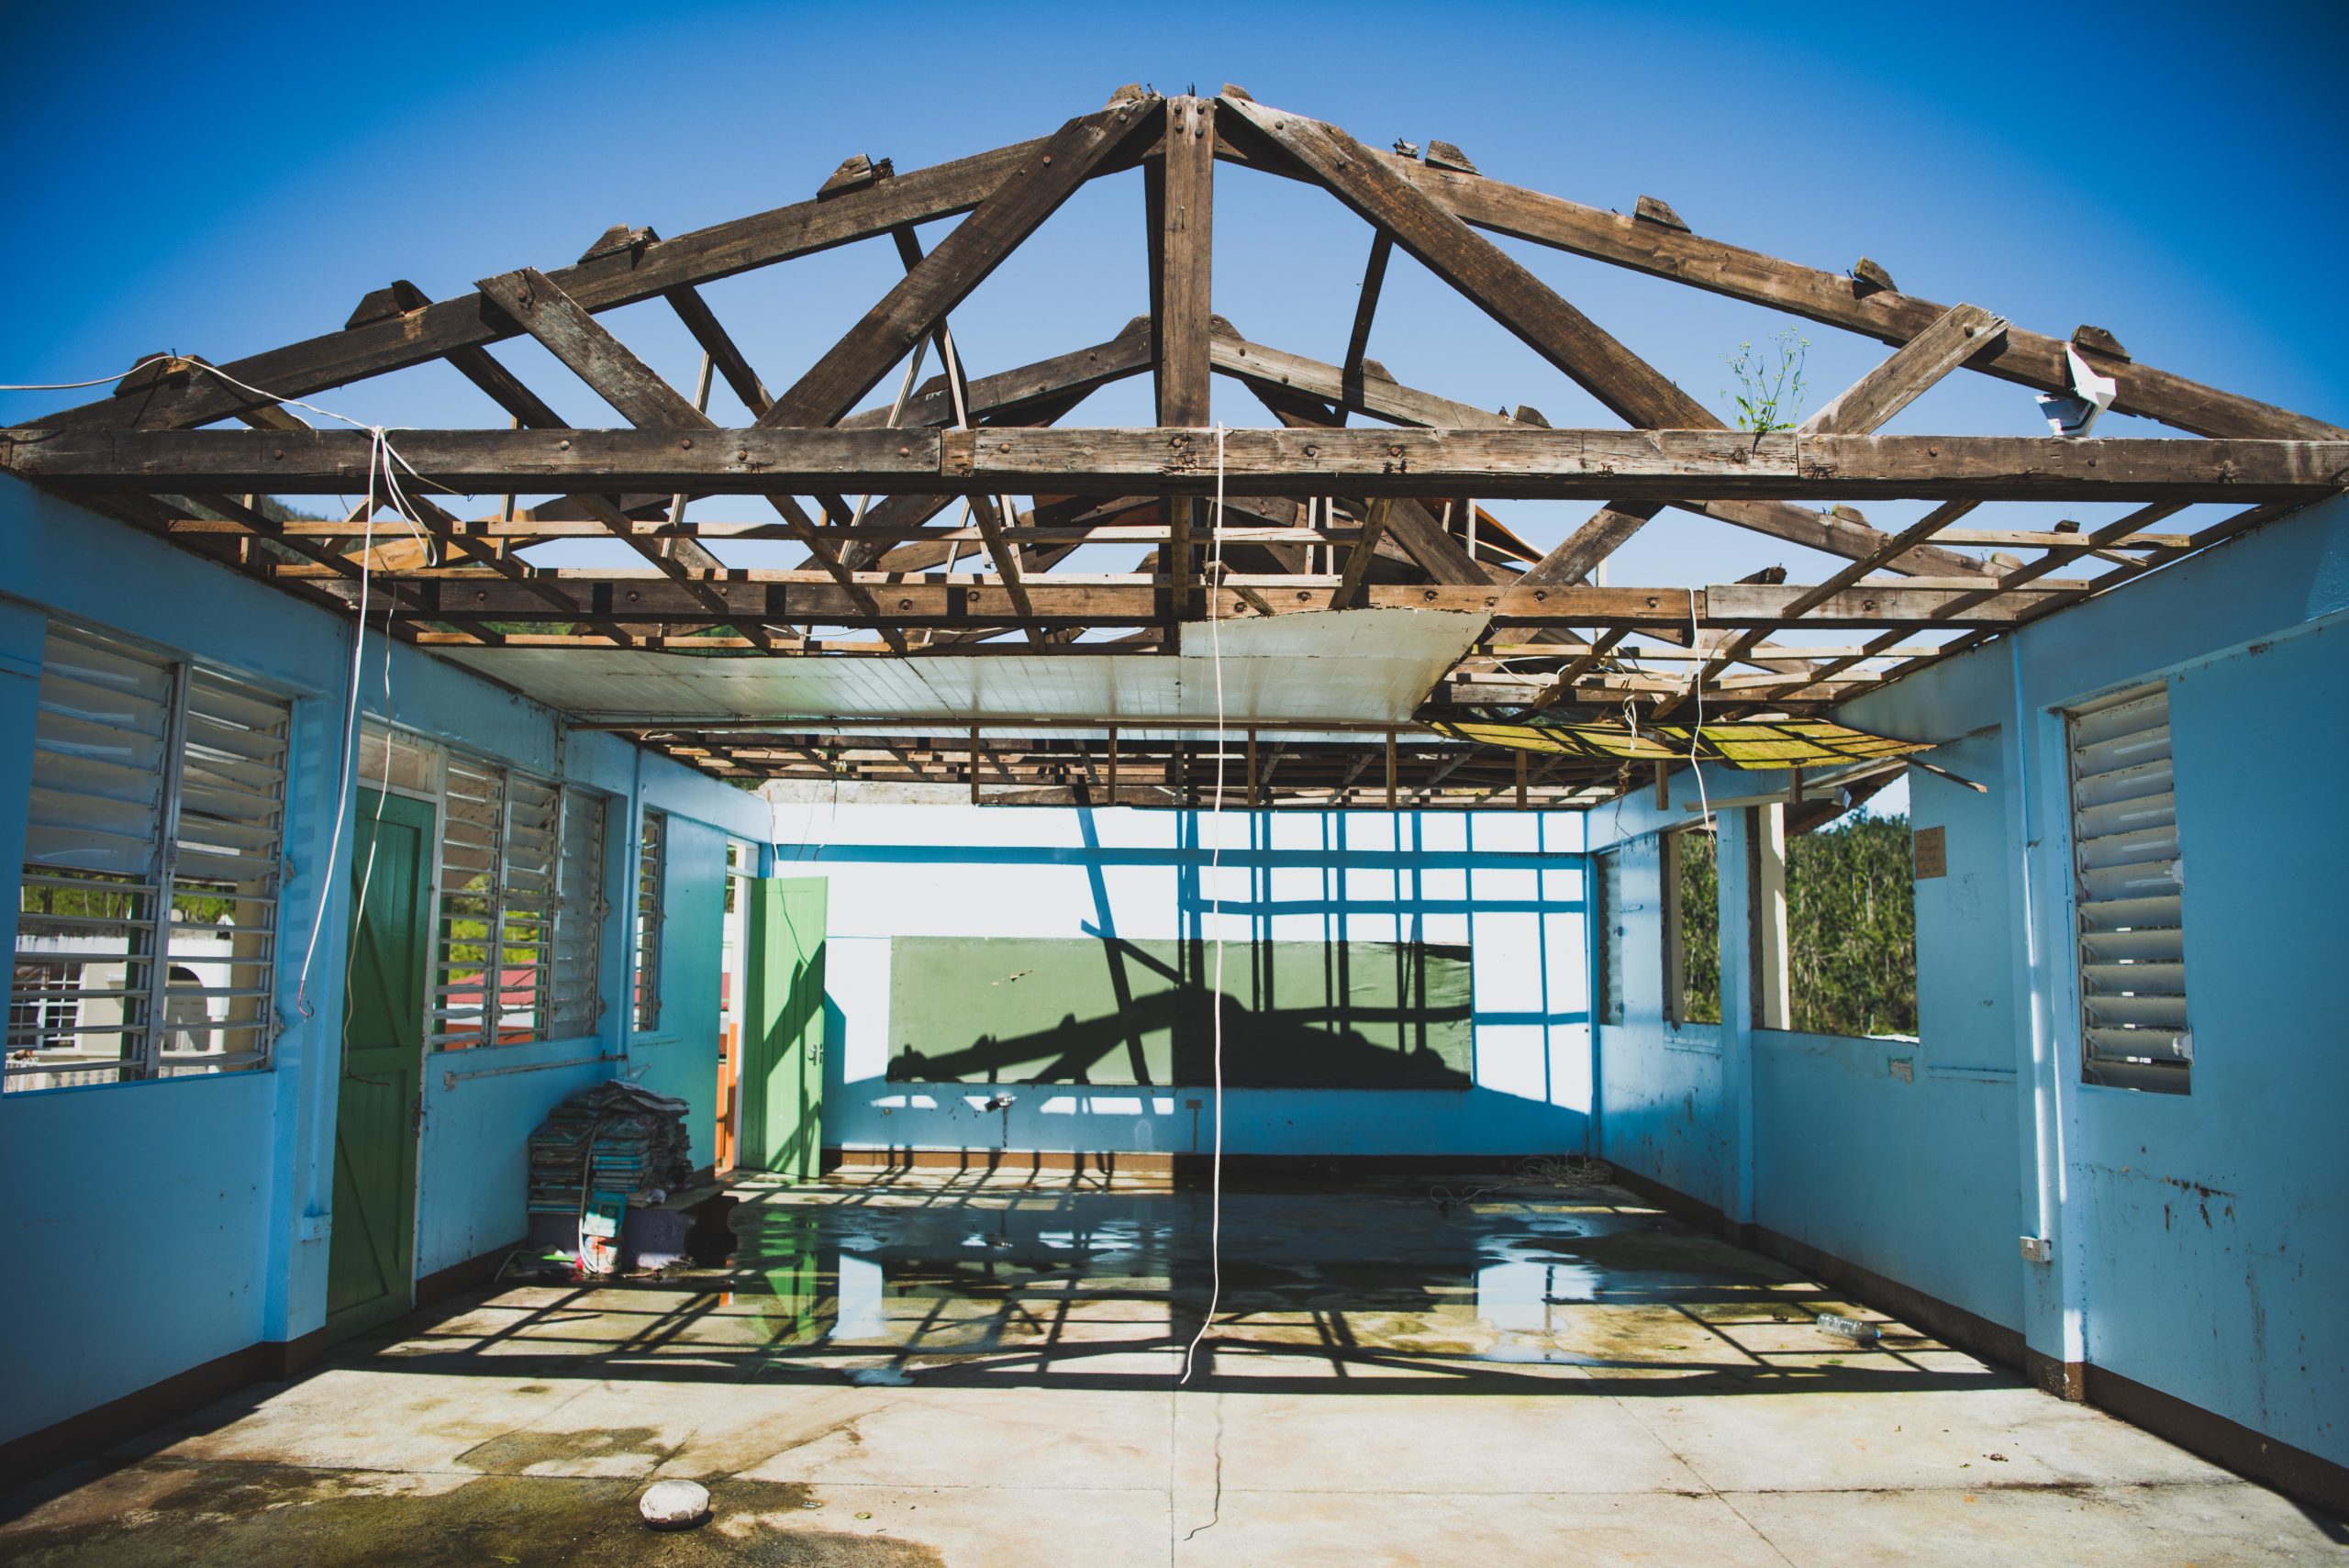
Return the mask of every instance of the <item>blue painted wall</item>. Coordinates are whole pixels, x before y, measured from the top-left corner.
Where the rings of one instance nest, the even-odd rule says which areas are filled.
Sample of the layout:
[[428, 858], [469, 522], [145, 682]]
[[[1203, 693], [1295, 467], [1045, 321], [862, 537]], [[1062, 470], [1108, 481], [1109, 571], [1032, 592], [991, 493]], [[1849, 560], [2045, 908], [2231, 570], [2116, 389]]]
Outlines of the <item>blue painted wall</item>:
[[776, 873], [829, 878], [828, 981], [839, 1033], [827, 1054], [826, 1142], [834, 1147], [1170, 1152], [1210, 1148], [1214, 1126], [1200, 1085], [1150, 1089], [1012, 1085], [1009, 1113], [978, 1108], [992, 1092], [982, 1085], [887, 1083], [891, 939], [916, 936], [1119, 937], [1139, 940], [1217, 935], [1209, 906], [1219, 886], [1225, 940], [1431, 941], [1471, 945], [1474, 979], [1475, 1087], [1458, 1091], [1232, 1089], [1226, 1097], [1226, 1149], [1240, 1153], [1486, 1153], [1581, 1151], [1586, 1145], [1588, 1052], [1580, 817], [1564, 813], [1228, 813], [1220, 876], [1210, 868], [1217, 830], [1208, 817], [1172, 810], [787, 805], [780, 807]]
[[[2349, 763], [2349, 504], [2336, 499], [1860, 699], [1843, 716], [1856, 726], [1938, 743], [1935, 762], [1989, 788], [1982, 795], [1911, 769], [1912, 825], [1945, 828], [1949, 874], [1918, 884], [1920, 1040], [1839, 1040], [1753, 1029], [1742, 995], [1744, 811], [1723, 812], [1724, 1024], [1706, 1039], [1663, 1023], [1654, 832], [1693, 819], [1678, 807], [1698, 793], [1683, 769], [1665, 814], [1643, 795], [1592, 816], [1592, 849], [1620, 845], [1629, 858], [1627, 1019], [1599, 1031], [1600, 1142], [1606, 1155], [1725, 1210], [2020, 1330], [2038, 1353], [2102, 1367], [2338, 1462], [2349, 1462], [2349, 1347], [2332, 1329], [2349, 1293], [2349, 1143], [2338, 1126], [2349, 1095], [2349, 1034], [2330, 997], [2349, 881], [2349, 828], [2337, 780]], [[2080, 1084], [2063, 711], [2157, 679], [2168, 684], [2182, 849], [2188, 984], [2197, 1057], [2189, 1096], [2155, 1095]], [[1782, 775], [1707, 771], [1716, 799], [1779, 788]], [[2024, 1262], [2018, 1237], [2048, 1237], [2053, 1262]]]
[[[39, 1429], [258, 1342], [297, 1340], [323, 1323], [342, 973], [349, 913], [349, 819], [336, 843], [340, 732], [351, 660], [350, 623], [96, 515], [0, 478], [0, 843], [20, 844], [28, 802], [30, 733], [48, 615], [65, 616], [240, 671], [294, 696], [277, 1006], [284, 1024], [271, 1071], [0, 1096], [0, 1188], [10, 1195], [1, 1228], [14, 1276], [39, 1285], [0, 1294], [0, 1440]], [[696, 1095], [696, 1159], [709, 1159], [718, 1004], [715, 919], [699, 912], [721, 873], [724, 832], [763, 840], [772, 818], [764, 801], [602, 734], [563, 732], [552, 712], [412, 648], [393, 646], [391, 719], [472, 751], [611, 792], [603, 1027], [592, 1038], [433, 1055], [427, 1062], [417, 1215], [417, 1274], [462, 1262], [521, 1237], [527, 1133], [562, 1095], [597, 1078], [635, 1070], [668, 1092]], [[686, 912], [666, 927], [669, 1002], [657, 1043], [634, 1040], [626, 1006], [632, 822], [646, 805], [673, 813], [671, 878]], [[382, 713], [381, 639], [367, 639], [362, 706]], [[300, 970], [315, 917], [320, 936], [304, 988]], [[0, 932], [13, 945], [17, 899], [0, 907]]]

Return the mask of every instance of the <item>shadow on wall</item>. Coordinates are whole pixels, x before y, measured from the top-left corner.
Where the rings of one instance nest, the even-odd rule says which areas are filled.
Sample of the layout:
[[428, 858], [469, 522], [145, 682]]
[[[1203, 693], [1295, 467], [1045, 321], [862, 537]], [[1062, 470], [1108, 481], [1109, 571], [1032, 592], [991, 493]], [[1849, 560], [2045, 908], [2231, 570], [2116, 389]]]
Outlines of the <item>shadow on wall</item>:
[[1467, 1088], [1474, 1082], [1473, 998], [1467, 949], [1391, 943], [1251, 942], [1224, 971], [1220, 997], [1202, 944], [1109, 940], [911, 940], [893, 943], [891, 1082], [1132, 1084], [1207, 1083], [1213, 1075], [1219, 1023], [1227, 1082], [1243, 1087]]

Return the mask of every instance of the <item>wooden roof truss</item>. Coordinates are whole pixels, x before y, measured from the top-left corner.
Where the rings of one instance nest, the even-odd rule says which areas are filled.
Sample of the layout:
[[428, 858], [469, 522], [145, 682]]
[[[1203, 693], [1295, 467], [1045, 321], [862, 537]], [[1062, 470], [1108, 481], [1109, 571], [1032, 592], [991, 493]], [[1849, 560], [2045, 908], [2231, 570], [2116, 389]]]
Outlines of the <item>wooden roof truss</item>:
[[[0, 466], [292, 592], [348, 612], [364, 564], [394, 633], [420, 644], [664, 648], [775, 657], [1085, 656], [1171, 651], [1181, 622], [1363, 606], [1430, 606], [1490, 613], [1492, 631], [1430, 695], [1419, 717], [1548, 709], [1663, 720], [1817, 712], [2339, 490], [2349, 476], [2349, 431], [2136, 362], [2102, 329], [2045, 338], [1978, 307], [1905, 295], [1875, 262], [1828, 272], [1699, 236], [1653, 197], [1628, 217], [1489, 180], [1446, 143], [1387, 152], [1228, 86], [1215, 98], [1125, 90], [1044, 138], [911, 172], [852, 157], [809, 200], [672, 239], [618, 225], [568, 268], [508, 272], [440, 302], [403, 281], [367, 295], [341, 329], [213, 369], [192, 356], [146, 361], [106, 398], [0, 434]], [[901, 735], [780, 715], [773, 721], [633, 731], [649, 743], [726, 777], [963, 784], [993, 798], [1197, 802], [1216, 772], [1212, 738], [1125, 739], [1102, 725], [1027, 740]], [[1735, 432], [1492, 241], [1492, 233], [1605, 261], [1879, 339], [1888, 356], [1796, 430]], [[949, 315], [1085, 182], [1140, 168], [1149, 242], [1149, 310], [1108, 339], [1008, 370], [961, 363]], [[1252, 340], [1212, 309], [1213, 188], [1219, 161], [1322, 187], [1373, 228], [1352, 334], [1336, 361]], [[1611, 796], [1632, 782], [1620, 768], [1466, 747], [1408, 728], [1343, 738], [1227, 737], [1223, 759], [1232, 796], [1274, 805], [1575, 806]], [[1503, 415], [1397, 383], [1366, 351], [1391, 251], [1399, 246], [1623, 420], [1620, 430], [1553, 430], [1528, 406]], [[397, 431], [398, 452], [433, 484], [409, 487], [430, 551], [381, 523], [362, 564], [362, 516], [290, 522], [266, 498], [364, 493], [373, 451], [366, 431], [315, 428], [282, 403], [438, 359], [481, 389], [502, 419], [484, 429]], [[859, 240], [885, 238], [904, 271], [861, 320], [796, 382], [772, 391], [698, 290], [707, 283]], [[2068, 349], [2120, 385], [2112, 408], [2175, 427], [2188, 439], [2095, 440], [1873, 434], [1959, 367], [2052, 393], [2069, 391]], [[1594, 585], [1599, 564], [1668, 506], [1847, 562], [1808, 585], [1773, 574], [1698, 588]], [[704, 354], [693, 395], [667, 383], [597, 317], [652, 299], [667, 303]], [[574, 429], [491, 351], [529, 337], [617, 412], [611, 429]], [[1587, 499], [1589, 517], [1547, 551], [1529, 548], [1478, 501], [1515, 497]], [[2130, 502], [2128, 515], [2095, 529], [1986, 527], [1985, 505], [2049, 499]], [[1152, 376], [1157, 427], [1089, 430], [1057, 423], [1108, 383]], [[579, 537], [620, 541], [641, 565], [590, 570], [533, 564], [530, 547]], [[1264, 428], [1211, 429], [1208, 389], [1219, 375], [1246, 389], [1270, 417]], [[795, 540], [807, 557], [789, 570], [730, 568], [712, 548], [730, 539]], [[1879, 496], [1938, 501], [1914, 526], [1883, 532], [1848, 504]], [[1081, 547], [1106, 544], [1141, 550], [1133, 570], [1108, 574], [1063, 569]], [[722, 429], [706, 410], [720, 376], [756, 421]], [[1211, 571], [1218, 462], [1226, 491], [1220, 576]], [[2187, 529], [2164, 525], [2210, 501], [2230, 509]], [[708, 496], [741, 497], [723, 518], [685, 512]], [[916, 226], [960, 217], [927, 252]]]

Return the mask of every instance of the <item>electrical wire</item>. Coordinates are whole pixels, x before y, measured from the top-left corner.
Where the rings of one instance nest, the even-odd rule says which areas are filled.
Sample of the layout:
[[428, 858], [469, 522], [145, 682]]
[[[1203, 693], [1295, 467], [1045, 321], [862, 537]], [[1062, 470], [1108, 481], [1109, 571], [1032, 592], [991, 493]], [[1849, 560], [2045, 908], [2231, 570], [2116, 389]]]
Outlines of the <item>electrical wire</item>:
[[51, 384], [0, 384], [0, 392], [18, 392], [80, 389], [111, 384], [117, 384], [150, 365], [173, 360], [175, 356], [166, 353], [156, 353], [138, 361], [128, 370], [87, 380]]
[[1709, 796], [1698, 756], [1703, 722], [1703, 702], [1702, 690], [1705, 662], [1701, 656], [1700, 631], [1697, 604], [1692, 586], [1688, 591], [1691, 618], [1692, 692], [1695, 703], [1695, 722], [1691, 729], [1689, 754], [1691, 769], [1698, 790], [1703, 819], [1711, 817]]
[[[1216, 769], [1210, 819], [1216, 835], [1210, 856], [1211, 918], [1216, 930], [1211, 1024], [1214, 1119], [1211, 1163], [1211, 1289], [1209, 1304], [1186, 1351], [1180, 1383], [1188, 1383], [1197, 1351], [1220, 1305], [1220, 1241], [1224, 1116], [1223, 1020], [1224, 942], [1221, 914], [1220, 855], [1222, 847], [1227, 725], [1218, 607], [1222, 575], [1221, 532], [1225, 488], [1225, 426], [1216, 424], [1216, 487], [1210, 522], [1211, 538], [1208, 607], [1216, 706]], [[1177, 569], [1187, 571], [1187, 563], [1176, 562]]]
[[[416, 507], [399, 476], [402, 469], [421, 484], [435, 484], [396, 450], [385, 427], [366, 422], [309, 402], [256, 387], [211, 363], [161, 352], [139, 361], [127, 373], [67, 383], [0, 384], [0, 391], [69, 390], [117, 382], [151, 364], [167, 363], [202, 372], [268, 404], [295, 406], [366, 432], [370, 438], [366, 511], [362, 523], [359, 591], [347, 700], [341, 726], [334, 824], [326, 863], [328, 882], [340, 855], [345, 818], [358, 763], [357, 731], [367, 611], [371, 594], [374, 513], [384, 497], [425, 553], [428, 566], [439, 562], [436, 542], [417, 521]], [[316, 1015], [306, 988], [323, 931], [327, 905], [322, 887], [296, 980], [295, 1007], [305, 1020]], [[385, 713], [390, 711], [391, 685], [388, 607], [384, 676]], [[357, 891], [363, 900], [367, 882], [363, 878]], [[377, 832], [384, 799], [379, 794]], [[372, 873], [373, 843], [367, 870]]]

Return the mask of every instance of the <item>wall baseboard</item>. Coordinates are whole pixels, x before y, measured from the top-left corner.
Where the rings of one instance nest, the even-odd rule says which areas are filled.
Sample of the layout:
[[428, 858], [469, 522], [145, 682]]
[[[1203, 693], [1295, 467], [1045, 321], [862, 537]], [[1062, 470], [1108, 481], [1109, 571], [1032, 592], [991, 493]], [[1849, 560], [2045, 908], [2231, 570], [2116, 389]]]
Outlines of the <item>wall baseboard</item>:
[[290, 1341], [261, 1341], [207, 1362], [29, 1433], [0, 1442], [0, 1485], [13, 1486], [95, 1455], [154, 1428], [173, 1421], [253, 1384], [289, 1380], [316, 1365], [326, 1351], [326, 1334], [322, 1328]]
[[421, 1307], [486, 1284], [494, 1279], [502, 1264], [517, 1250], [528, 1244], [524, 1237], [418, 1278], [415, 1285], [414, 1307]]
[[[100, 1453], [143, 1432], [175, 1420], [251, 1385], [293, 1380], [319, 1363], [329, 1347], [322, 1327], [290, 1341], [262, 1341], [215, 1359], [37, 1430], [0, 1443], [0, 1485], [12, 1486]], [[518, 1240], [417, 1279], [414, 1303], [418, 1308], [489, 1283]]]
[[1766, 1228], [1731, 1223], [1718, 1207], [1618, 1165], [1616, 1184], [1742, 1246], [1774, 1258], [1965, 1351], [2021, 1373], [2050, 1396], [2092, 1405], [2254, 1482], [2349, 1520], [2349, 1468], [2090, 1362], [2062, 1362], [2029, 1348], [2020, 1332]]
[[2332, 1515], [2336, 1519], [2349, 1521], [2349, 1467], [2263, 1435], [2233, 1420], [2092, 1363], [2082, 1363], [2087, 1402], [2168, 1440], [2207, 1460]]

